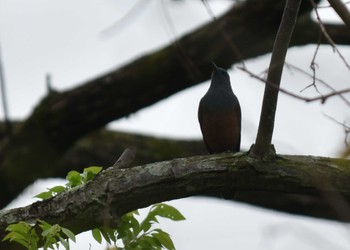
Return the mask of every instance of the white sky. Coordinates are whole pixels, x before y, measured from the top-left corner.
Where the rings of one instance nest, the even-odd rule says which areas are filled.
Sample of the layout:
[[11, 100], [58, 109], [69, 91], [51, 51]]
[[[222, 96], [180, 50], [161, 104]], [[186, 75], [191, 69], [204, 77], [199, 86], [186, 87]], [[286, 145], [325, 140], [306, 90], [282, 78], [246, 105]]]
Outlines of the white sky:
[[[53, 87], [59, 90], [67, 89], [128, 62], [171, 41], [175, 36], [187, 31], [210, 19], [205, 9], [200, 1], [190, 0], [175, 3], [164, 0], [144, 0], [143, 7], [117, 26], [112, 26], [129, 11], [137, 1], [99, 0], [0, 0], [0, 40], [6, 77], [10, 112], [12, 118], [24, 118], [29, 115], [32, 109], [45, 94], [45, 73], [51, 73], [53, 77]], [[192, 198], [172, 202], [188, 219], [185, 223], [164, 222], [179, 249], [344, 249], [350, 247], [348, 232], [344, 225], [276, 213], [236, 203], [200, 198]], [[273, 141], [279, 153], [336, 156], [343, 150], [344, 129], [323, 115], [329, 115], [341, 122], [346, 121], [350, 124], [349, 107], [338, 98], [329, 99], [324, 105], [317, 103], [306, 103], [281, 94], [279, 100]], [[207, 90], [209, 81], [176, 94], [169, 98], [110, 125], [113, 128], [161, 136], [183, 138], [200, 138], [200, 132], [197, 120], [197, 110], [199, 100]], [[264, 85], [234, 67], [229, 71], [233, 89], [240, 101], [243, 115], [242, 148], [247, 150], [255, 139]], [[316, 61], [318, 65], [317, 76], [338, 89], [348, 88], [350, 72], [329, 46], [321, 46]], [[309, 67], [315, 48], [310, 46], [292, 48], [288, 53], [288, 62], [310, 72]], [[311, 83], [311, 79], [296, 72], [285, 69], [282, 87], [297, 93], [307, 85]], [[246, 62], [249, 69], [257, 74], [268, 68], [269, 54]], [[219, 0], [209, 2], [217, 14], [225, 10], [232, 2]], [[31, 189], [30, 197], [53, 184], [40, 181], [39, 191]], [[350, 59], [350, 49], [338, 46], [345, 59]], [[318, 95], [313, 89], [309, 89], [301, 94], [311, 96]], [[337, 20], [327, 12], [327, 20]], [[31, 201], [20, 201], [17, 205]], [[175, 32], [170, 28], [172, 24], [175, 28]], [[91, 249], [104, 249], [96, 246]], [[0, 109], [0, 117], [4, 116]], [[308, 237], [301, 233], [305, 231]]]

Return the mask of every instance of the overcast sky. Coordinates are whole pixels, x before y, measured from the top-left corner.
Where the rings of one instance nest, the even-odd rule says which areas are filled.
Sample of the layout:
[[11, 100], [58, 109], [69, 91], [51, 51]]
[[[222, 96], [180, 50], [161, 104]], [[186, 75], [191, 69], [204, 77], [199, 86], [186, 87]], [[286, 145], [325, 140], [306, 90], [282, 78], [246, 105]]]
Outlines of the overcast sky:
[[[33, 108], [46, 93], [45, 76], [49, 72], [52, 76], [53, 87], [58, 90], [64, 90], [78, 85], [91, 78], [95, 77], [169, 43], [176, 37], [211, 19], [200, 1], [191, 0], [170, 2], [166, 0], [143, 0], [141, 7], [131, 10], [139, 1], [101, 0], [0, 0], [0, 40], [7, 84], [10, 114], [12, 118], [26, 118]], [[180, 223], [170, 223], [164, 222], [179, 249], [331, 249], [341, 249], [350, 248], [349, 235], [345, 226], [335, 223], [284, 215], [236, 203], [200, 198], [193, 198], [171, 203], [182, 211], [188, 220]], [[345, 135], [342, 127], [326, 116], [330, 116], [340, 122], [350, 123], [349, 108], [340, 98], [331, 98], [323, 105], [318, 102], [308, 103], [280, 94], [273, 140], [278, 153], [319, 155], [337, 157], [345, 147], [344, 140]], [[113, 128], [165, 137], [188, 138], [200, 138], [200, 131], [197, 119], [198, 102], [208, 89], [209, 81], [183, 91], [171, 97], [121, 120], [109, 124]], [[255, 139], [264, 85], [251, 78], [234, 66], [229, 71], [233, 89], [240, 101], [242, 109], [242, 149], [248, 149]], [[350, 72], [329, 46], [321, 46], [316, 59], [317, 65], [317, 76], [338, 89], [347, 88]], [[285, 68], [282, 87], [295, 93], [307, 96], [316, 96], [317, 92], [312, 87], [300, 93], [303, 88], [311, 83], [312, 79], [296, 71]], [[290, 48], [286, 61], [311, 73], [309, 66], [315, 51], [315, 46]], [[256, 73], [260, 73], [268, 68], [270, 54], [246, 62], [247, 68]], [[231, 1], [218, 1], [210, 1], [211, 6], [218, 15], [231, 5]], [[330, 10], [322, 9], [324, 19], [336, 21]], [[345, 59], [350, 59], [350, 49], [338, 46]], [[39, 191], [52, 185], [45, 182], [40, 182]], [[33, 196], [33, 192], [39, 192], [30, 187], [28, 196]], [[327, 90], [319, 85], [320, 90], [326, 94]], [[31, 202], [26, 199], [16, 204]], [[89, 248], [84, 240], [85, 249]], [[131, 13], [125, 19], [126, 13]], [[4, 116], [1, 109], [0, 116]]]

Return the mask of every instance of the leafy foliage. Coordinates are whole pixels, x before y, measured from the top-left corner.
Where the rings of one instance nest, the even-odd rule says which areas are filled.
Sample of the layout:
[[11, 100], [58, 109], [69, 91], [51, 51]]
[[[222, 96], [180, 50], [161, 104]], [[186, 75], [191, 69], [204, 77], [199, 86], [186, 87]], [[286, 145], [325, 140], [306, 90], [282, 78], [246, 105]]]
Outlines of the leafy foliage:
[[[170, 219], [174, 221], [184, 220], [186, 218], [175, 208], [166, 204], [161, 203], [153, 205], [145, 218], [140, 222], [134, 217], [140, 215], [137, 210], [130, 212], [121, 217], [121, 222], [118, 228], [115, 229], [106, 227], [96, 228], [92, 230], [92, 236], [98, 243], [102, 243], [103, 239], [111, 245], [115, 245], [115, 249], [126, 250], [151, 249], [159, 250], [163, 249], [174, 250], [175, 248], [169, 234], [158, 228], [152, 229], [153, 224], [159, 223], [157, 217], [161, 217]], [[6, 229], [9, 233], [3, 239], [3, 241], [9, 240], [20, 244], [29, 250], [38, 250], [39, 239], [44, 249], [54, 249], [59, 247], [59, 243], [65, 247], [65, 249], [69, 249], [69, 239], [75, 242], [75, 235], [72, 231], [57, 224], [52, 225], [42, 220], [38, 220], [36, 223], [32, 224], [22, 221], [16, 224], [9, 225]], [[57, 186], [50, 188], [43, 192], [35, 196], [43, 200], [48, 199], [62, 192], [66, 191], [75, 187], [80, 186], [93, 179], [102, 169], [102, 167], [93, 166], [84, 169], [83, 174], [73, 170], [68, 173], [66, 178], [68, 182], [63, 186]], [[117, 242], [121, 242], [123, 246], [118, 248]], [[40, 236], [37, 232], [41, 231]]]
[[10, 240], [8, 241], [13, 241], [18, 243], [30, 250], [36, 250], [38, 247], [39, 236], [36, 233], [34, 229], [33, 231], [33, 226], [28, 223], [24, 222], [21, 221], [21, 222], [14, 224], [9, 225], [6, 229], [6, 231], [10, 232], [3, 238], [3, 241]]
[[[22, 221], [16, 224], [9, 225], [6, 230], [9, 232], [3, 239], [3, 241], [7, 240], [16, 242], [30, 250], [38, 249], [38, 244], [39, 240], [42, 240], [44, 249], [54, 249], [54, 247], [58, 248], [59, 242], [67, 249], [69, 249], [69, 242], [67, 238], [75, 242], [75, 235], [72, 231], [57, 224], [51, 225], [43, 220], [39, 220], [34, 225]], [[71, 171], [68, 173], [66, 178], [68, 182], [63, 186], [55, 186], [35, 196], [36, 197], [45, 200], [50, 198], [60, 193], [75, 187], [82, 185], [91, 180], [102, 170], [102, 167], [93, 166], [84, 169], [82, 174], [76, 171]], [[37, 233], [38, 226], [41, 230], [41, 238]]]
[[[6, 229], [9, 233], [3, 238], [3, 241], [9, 240], [20, 244], [29, 250], [38, 250], [38, 243], [40, 239], [43, 241], [43, 249], [54, 249], [59, 247], [59, 242], [68, 250], [69, 248], [69, 239], [75, 242], [75, 236], [73, 232], [66, 228], [62, 227], [57, 224], [53, 225], [41, 220], [38, 220], [38, 222], [32, 225], [28, 223], [22, 221], [18, 223], [9, 225]], [[38, 226], [41, 230], [40, 238], [37, 231], [38, 230]]]
[[134, 217], [139, 215], [137, 210], [128, 213], [122, 216], [120, 226], [115, 230], [108, 228], [99, 228], [92, 230], [92, 234], [96, 241], [100, 243], [102, 242], [102, 237], [110, 244], [114, 243], [116, 246], [118, 239], [123, 245], [123, 247], [116, 247], [116, 249], [126, 250], [147, 249], [166, 249], [173, 250], [175, 247], [171, 239], [169, 234], [158, 228], [152, 229], [152, 227], [155, 223], [159, 223], [157, 217], [161, 217], [170, 219], [176, 221], [184, 220], [186, 218], [176, 209], [169, 205], [161, 203], [153, 205], [145, 219], [140, 222]]
[[59, 193], [63, 192], [75, 187], [82, 185], [91, 180], [102, 170], [102, 167], [94, 166], [90, 166], [92, 167], [85, 168], [82, 173], [80, 173], [76, 171], [71, 171], [67, 174], [66, 179], [68, 182], [64, 185], [66, 186], [57, 186], [47, 189], [47, 191], [40, 193], [34, 197], [44, 200], [48, 199], [58, 194]]
[[69, 249], [69, 243], [67, 239], [66, 241], [63, 237], [70, 239], [74, 242], [76, 241], [75, 236], [73, 232], [66, 228], [61, 227], [57, 224], [53, 225], [51, 225], [45, 221], [39, 220], [39, 226], [42, 230], [42, 234], [41, 234], [44, 240], [44, 249], [51, 248], [53, 249], [53, 246], [56, 246], [57, 249], [59, 246], [58, 242], [59, 242], [66, 248], [64, 249]]

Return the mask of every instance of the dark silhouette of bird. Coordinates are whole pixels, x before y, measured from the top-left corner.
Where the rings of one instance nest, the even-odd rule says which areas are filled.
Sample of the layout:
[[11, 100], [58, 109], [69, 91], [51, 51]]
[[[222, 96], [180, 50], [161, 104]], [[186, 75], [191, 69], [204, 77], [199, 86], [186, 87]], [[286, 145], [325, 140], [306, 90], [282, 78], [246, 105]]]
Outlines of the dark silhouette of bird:
[[213, 69], [210, 86], [207, 92], [200, 101], [198, 112], [198, 118], [203, 137], [203, 139], [209, 153], [218, 153], [227, 151], [236, 152], [240, 151], [241, 131], [241, 110], [239, 102], [232, 90], [228, 73], [224, 69], [217, 67], [213, 62]]

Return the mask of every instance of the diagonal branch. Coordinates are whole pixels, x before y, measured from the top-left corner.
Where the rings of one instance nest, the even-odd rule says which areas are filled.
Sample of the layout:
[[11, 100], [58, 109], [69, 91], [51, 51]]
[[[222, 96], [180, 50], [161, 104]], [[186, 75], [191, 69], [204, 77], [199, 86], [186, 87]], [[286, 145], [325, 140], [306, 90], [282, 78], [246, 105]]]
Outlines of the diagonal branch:
[[337, 13], [339, 16], [348, 27], [349, 29], [350, 27], [350, 13], [348, 9], [342, 1], [338, 0], [328, 0], [328, 1], [332, 7]]

